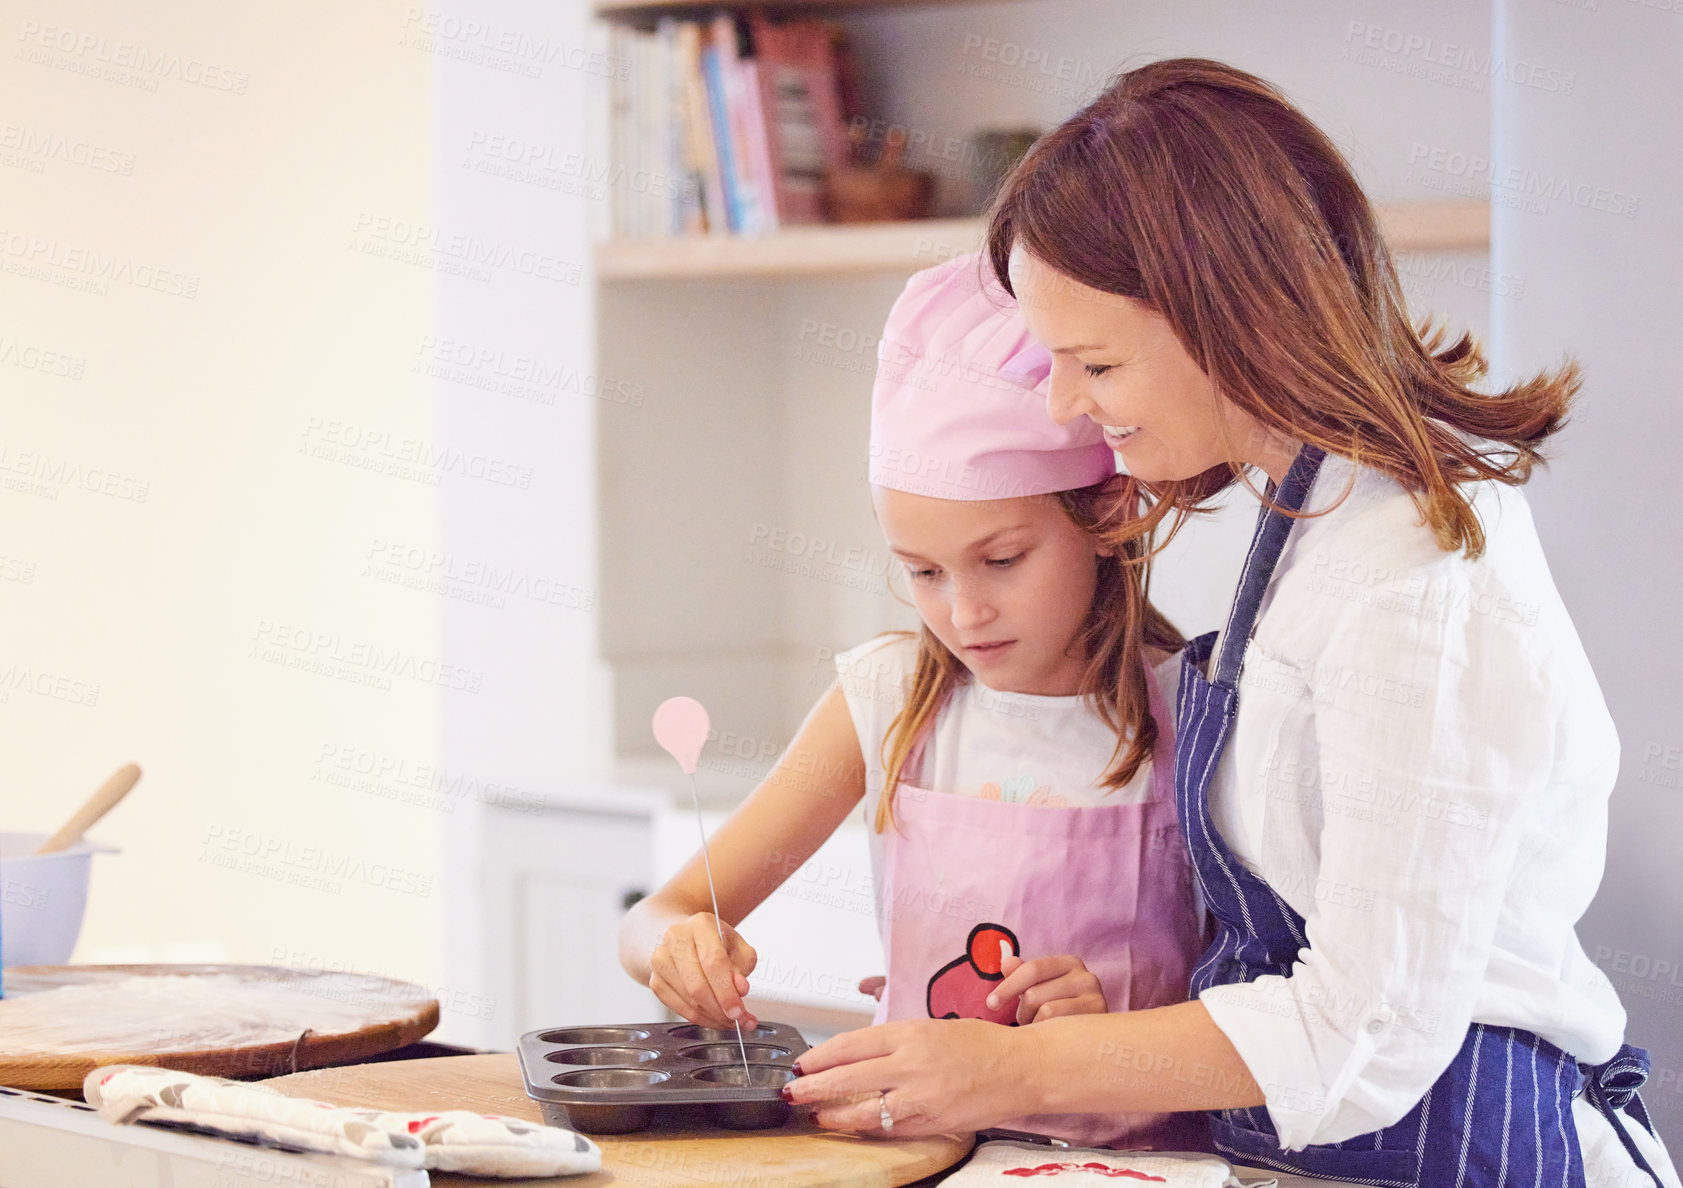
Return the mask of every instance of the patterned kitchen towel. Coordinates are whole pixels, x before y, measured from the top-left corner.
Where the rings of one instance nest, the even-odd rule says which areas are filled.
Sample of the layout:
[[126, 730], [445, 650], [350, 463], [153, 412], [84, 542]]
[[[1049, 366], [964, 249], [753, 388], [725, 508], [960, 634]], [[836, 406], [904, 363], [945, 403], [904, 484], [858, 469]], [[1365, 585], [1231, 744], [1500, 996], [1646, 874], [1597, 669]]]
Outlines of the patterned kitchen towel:
[[1232, 1167], [1223, 1159], [1211, 1155], [1121, 1151], [1105, 1149], [1061, 1148], [1011, 1141], [989, 1141], [978, 1146], [969, 1162], [959, 1171], [942, 1181], [943, 1188], [968, 1188], [972, 1185], [1007, 1183], [1022, 1184], [1048, 1182], [1047, 1188], [1074, 1188], [1099, 1184], [1124, 1185], [1164, 1185], [1168, 1188], [1265, 1188], [1276, 1183], [1272, 1179], [1244, 1183], [1234, 1176]]
[[111, 1122], [156, 1125], [287, 1149], [347, 1155], [394, 1167], [433, 1169], [499, 1177], [555, 1176], [597, 1171], [602, 1157], [595, 1143], [571, 1131], [510, 1118], [460, 1111], [401, 1113], [345, 1107], [285, 1095], [270, 1087], [148, 1066], [112, 1065], [94, 1069], [84, 1080], [84, 1098]]
[[599, 1170], [602, 1154], [595, 1143], [574, 1131], [503, 1116], [477, 1114], [466, 1109], [429, 1113], [382, 1113], [354, 1111], [391, 1133], [414, 1135], [425, 1143], [425, 1167], [430, 1170], [509, 1178], [555, 1176]]

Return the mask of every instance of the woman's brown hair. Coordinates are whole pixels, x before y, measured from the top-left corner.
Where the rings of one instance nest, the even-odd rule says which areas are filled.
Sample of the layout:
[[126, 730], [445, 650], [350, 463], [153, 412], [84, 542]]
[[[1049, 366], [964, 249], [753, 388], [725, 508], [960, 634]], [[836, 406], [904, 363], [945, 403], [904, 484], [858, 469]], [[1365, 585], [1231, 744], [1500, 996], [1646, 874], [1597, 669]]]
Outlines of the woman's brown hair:
[[[1073, 522], [1096, 541], [1121, 537], [1113, 552], [1098, 555], [1094, 598], [1075, 643], [1087, 659], [1077, 689], [1090, 709], [1116, 732], [1117, 743], [1101, 785], [1112, 790], [1124, 786], [1152, 756], [1161, 732], [1150, 710], [1145, 673], [1147, 646], [1175, 653], [1186, 640], [1148, 600], [1150, 534], [1123, 531], [1123, 523], [1138, 517], [1145, 493], [1129, 476], [1119, 476], [1102, 484], [1037, 498], [1056, 497]], [[916, 633], [918, 652], [913, 679], [903, 707], [893, 720], [883, 742], [881, 755], [886, 776], [875, 819], [877, 833], [893, 822], [893, 800], [916, 744], [929, 733], [946, 699], [970, 676], [966, 668], [925, 625]]]
[[[1207, 59], [1162, 60], [1124, 73], [1089, 105], [1039, 140], [1003, 184], [989, 215], [987, 254], [998, 279], [1010, 289], [1007, 264], [1014, 245], [1089, 289], [1133, 299], [1163, 316], [1220, 394], [1264, 426], [1388, 474], [1408, 489], [1442, 548], [1479, 557], [1486, 541], [1463, 484], [1484, 479], [1522, 485], [1541, 456], [1538, 445], [1560, 429], [1581, 382], [1575, 362], [1489, 395], [1472, 390], [1487, 366], [1470, 333], [1446, 346], [1441, 330], [1414, 327], [1372, 207], [1333, 143], [1273, 86], [1241, 70]], [[1180, 518], [1235, 481], [1239, 467], [1220, 466], [1191, 479], [1154, 485], [1161, 502], [1129, 531], [1151, 528], [1172, 507]]]

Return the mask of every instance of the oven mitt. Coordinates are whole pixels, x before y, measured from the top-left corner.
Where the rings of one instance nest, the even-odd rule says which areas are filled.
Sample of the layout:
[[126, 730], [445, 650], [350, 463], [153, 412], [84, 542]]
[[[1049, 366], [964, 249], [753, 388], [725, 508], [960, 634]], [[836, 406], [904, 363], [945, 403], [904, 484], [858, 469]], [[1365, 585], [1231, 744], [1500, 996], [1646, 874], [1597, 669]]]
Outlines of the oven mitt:
[[1136, 1152], [1088, 1148], [1059, 1148], [1013, 1141], [989, 1141], [978, 1146], [967, 1165], [942, 1181], [942, 1188], [964, 1188], [986, 1184], [1046, 1184], [1048, 1188], [1094, 1188], [1100, 1184], [1139, 1186], [1160, 1184], [1168, 1188], [1261, 1188], [1275, 1184], [1273, 1179], [1244, 1182], [1235, 1177], [1230, 1163], [1212, 1155]]
[[598, 1171], [602, 1155], [596, 1144], [572, 1131], [467, 1111], [400, 1113], [345, 1107], [285, 1095], [270, 1087], [149, 1066], [113, 1065], [94, 1069], [84, 1080], [84, 1098], [109, 1121], [163, 1126], [279, 1148], [344, 1155], [393, 1167], [434, 1169], [490, 1176], [552, 1176]]
[[393, 1167], [422, 1168], [426, 1147], [418, 1137], [400, 1132], [389, 1132], [346, 1110], [324, 1103], [284, 1095], [271, 1088], [151, 1066], [113, 1065], [94, 1069], [84, 1079], [83, 1096], [108, 1121], [119, 1124], [140, 1123], [218, 1136], [280, 1148], [345, 1155]]
[[595, 1143], [573, 1131], [504, 1116], [482, 1115], [465, 1109], [430, 1113], [401, 1113], [358, 1110], [354, 1112], [394, 1136], [415, 1136], [425, 1144], [425, 1167], [430, 1170], [509, 1178], [555, 1176], [599, 1170], [602, 1154]]

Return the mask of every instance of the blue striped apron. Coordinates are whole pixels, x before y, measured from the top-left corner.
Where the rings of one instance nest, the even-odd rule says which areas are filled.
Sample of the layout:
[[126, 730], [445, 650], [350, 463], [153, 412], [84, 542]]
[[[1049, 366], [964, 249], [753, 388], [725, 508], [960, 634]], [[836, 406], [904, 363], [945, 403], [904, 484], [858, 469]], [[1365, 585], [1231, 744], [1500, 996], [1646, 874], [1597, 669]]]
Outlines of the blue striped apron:
[[[1345, 1141], [1284, 1153], [1265, 1107], [1212, 1111], [1212, 1136], [1219, 1151], [1237, 1162], [1306, 1175], [1398, 1188], [1519, 1185], [1582, 1188], [1585, 1173], [1570, 1104], [1580, 1088], [1609, 1120], [1639, 1168], [1654, 1177], [1615, 1112], [1629, 1104], [1632, 1116], [1653, 1132], [1637, 1091], [1650, 1069], [1646, 1051], [1627, 1044], [1603, 1066], [1579, 1066], [1569, 1054], [1528, 1031], [1473, 1023], [1457, 1056], [1411, 1112], [1393, 1126]], [[1216, 922], [1216, 938], [1192, 972], [1191, 998], [1212, 985], [1247, 982], [1267, 974], [1290, 977], [1298, 951], [1306, 946], [1304, 919], [1272, 888], [1237, 860], [1211, 821], [1207, 795], [1237, 709], [1236, 687], [1246, 645], [1293, 520], [1264, 504], [1210, 680], [1203, 675], [1217, 635], [1211, 632], [1191, 642], [1183, 657], [1177, 717], [1176, 789], [1180, 820], [1206, 902]], [[1312, 446], [1303, 447], [1272, 501], [1294, 512], [1301, 508], [1325, 454]]]

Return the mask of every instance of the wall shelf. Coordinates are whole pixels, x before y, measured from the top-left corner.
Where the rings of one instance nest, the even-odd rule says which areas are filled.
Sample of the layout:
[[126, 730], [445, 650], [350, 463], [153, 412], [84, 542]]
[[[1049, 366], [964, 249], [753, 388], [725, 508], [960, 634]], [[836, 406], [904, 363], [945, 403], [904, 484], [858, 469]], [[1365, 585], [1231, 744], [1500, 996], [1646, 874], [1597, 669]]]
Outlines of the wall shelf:
[[930, 219], [901, 222], [799, 226], [762, 236], [694, 236], [608, 240], [597, 245], [596, 256], [597, 277], [604, 280], [801, 276], [912, 272], [958, 253], [980, 246], [983, 227], [980, 219]]
[[[699, 278], [770, 278], [826, 275], [910, 273], [981, 245], [983, 222], [979, 219], [932, 219], [907, 222], [796, 227], [760, 237], [710, 236], [608, 240], [596, 246], [596, 264], [598, 279], [615, 281]], [[1485, 250], [1489, 241], [1488, 203], [1423, 201], [1380, 205], [1380, 222], [1394, 251], [1453, 250]]]

